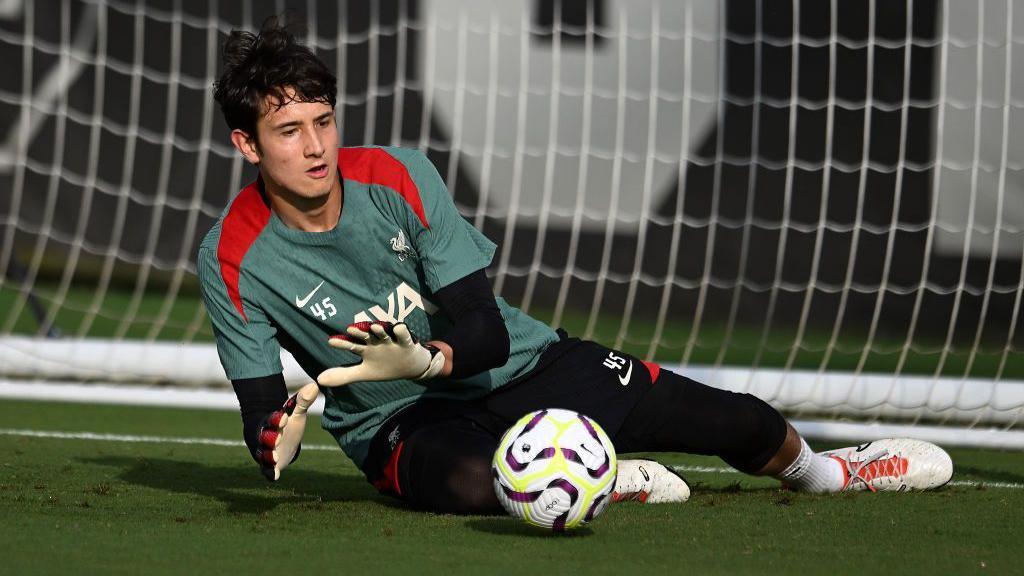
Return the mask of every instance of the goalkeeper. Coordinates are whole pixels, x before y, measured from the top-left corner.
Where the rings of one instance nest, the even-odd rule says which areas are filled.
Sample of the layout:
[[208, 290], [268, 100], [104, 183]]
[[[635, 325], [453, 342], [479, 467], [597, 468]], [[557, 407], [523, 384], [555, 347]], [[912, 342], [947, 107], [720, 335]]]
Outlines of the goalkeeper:
[[[909, 440], [888, 440], [816, 455], [777, 411], [756, 397], [711, 388], [624, 353], [556, 331], [495, 297], [484, 273], [496, 247], [459, 215], [441, 178], [426, 157], [416, 150], [377, 147], [341, 148], [335, 118], [336, 80], [326, 66], [272, 19], [257, 33], [232, 31], [224, 50], [224, 67], [214, 89], [236, 149], [260, 171], [257, 180], [236, 195], [200, 245], [197, 266], [221, 361], [239, 399], [245, 443], [266, 476], [274, 481], [298, 455], [308, 407], [321, 391], [326, 398], [322, 425], [379, 490], [438, 512], [479, 513], [501, 510], [491, 485], [490, 461], [502, 432], [526, 412], [551, 407], [573, 409], [599, 421], [620, 452], [671, 451], [716, 455], [745, 473], [773, 476], [796, 489], [827, 493], [851, 489], [925, 489], [946, 483], [953, 468], [946, 453], [931, 444]], [[690, 492], [684, 481], [654, 461], [622, 461], [614, 498], [658, 502], [686, 500]], [[283, 346], [315, 380], [288, 399], [279, 354]]]

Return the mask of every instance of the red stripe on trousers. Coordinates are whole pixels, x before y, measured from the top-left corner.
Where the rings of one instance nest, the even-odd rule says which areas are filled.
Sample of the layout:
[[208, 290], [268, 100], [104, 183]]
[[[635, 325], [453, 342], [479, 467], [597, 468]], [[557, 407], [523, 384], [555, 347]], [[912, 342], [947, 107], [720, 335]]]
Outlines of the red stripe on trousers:
[[401, 497], [401, 489], [399, 485], [397, 471], [399, 458], [405, 442], [399, 442], [392, 452], [384, 469], [382, 477], [373, 482], [374, 487], [380, 492], [385, 493], [392, 493]]

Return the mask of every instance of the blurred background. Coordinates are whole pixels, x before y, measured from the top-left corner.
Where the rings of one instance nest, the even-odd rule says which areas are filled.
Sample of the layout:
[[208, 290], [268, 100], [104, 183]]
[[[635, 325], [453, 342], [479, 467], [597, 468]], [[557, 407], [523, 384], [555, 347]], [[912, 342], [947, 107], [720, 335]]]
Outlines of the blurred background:
[[256, 174], [230, 146], [227, 128], [211, 96], [222, 44], [231, 29], [255, 29], [269, 15], [287, 13], [339, 79], [337, 117], [344, 146], [379, 144], [420, 148], [433, 160], [464, 215], [500, 246], [488, 273], [497, 293], [536, 316], [571, 332], [691, 371], [714, 383], [758, 392], [790, 411], [833, 414], [851, 403], [856, 416], [1016, 425], [1023, 412], [1024, 162], [1024, 9], [1011, 0], [831, 0], [435, 0], [256, 2], [1, 0], [0, 22], [0, 374], [21, 378], [221, 381], [194, 276], [197, 244], [234, 194]]

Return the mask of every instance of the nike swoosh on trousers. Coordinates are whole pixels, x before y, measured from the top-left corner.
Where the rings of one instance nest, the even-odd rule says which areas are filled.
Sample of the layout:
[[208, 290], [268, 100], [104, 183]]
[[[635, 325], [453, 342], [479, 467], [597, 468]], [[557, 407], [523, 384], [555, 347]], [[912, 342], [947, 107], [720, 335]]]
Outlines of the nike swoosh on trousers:
[[619, 375], [619, 379], [620, 383], [624, 386], [628, 385], [631, 376], [633, 365], [632, 361], [630, 361], [629, 367], [625, 375]]

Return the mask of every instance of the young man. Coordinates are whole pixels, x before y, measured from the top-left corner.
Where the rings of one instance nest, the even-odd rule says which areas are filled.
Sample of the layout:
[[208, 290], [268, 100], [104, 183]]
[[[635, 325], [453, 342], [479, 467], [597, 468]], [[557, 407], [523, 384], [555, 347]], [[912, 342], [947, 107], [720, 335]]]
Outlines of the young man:
[[[269, 22], [258, 34], [233, 31], [224, 49], [224, 71], [214, 88], [237, 150], [259, 169], [259, 178], [235, 197], [201, 244], [198, 269], [221, 360], [240, 402], [245, 442], [266, 476], [274, 481], [298, 453], [308, 407], [321, 390], [326, 396], [323, 426], [379, 490], [434, 511], [472, 513], [499, 511], [489, 464], [502, 432], [526, 412], [549, 407], [571, 408], [599, 421], [620, 451], [677, 451], [716, 455], [745, 473], [774, 476], [796, 489], [827, 493], [851, 489], [926, 489], [945, 484], [953, 470], [947, 454], [931, 444], [910, 440], [887, 440], [825, 454], [815, 454], [776, 410], [752, 395], [721, 392], [599, 344], [567, 337], [494, 297], [484, 272], [496, 247], [460, 216], [435, 168], [419, 151], [381, 147], [339, 148], [335, 116], [336, 78], [283, 28]], [[653, 461], [621, 461], [615, 499], [684, 501], [690, 494], [683, 480]], [[283, 346], [320, 385], [310, 383], [288, 400], [278, 358]]]

